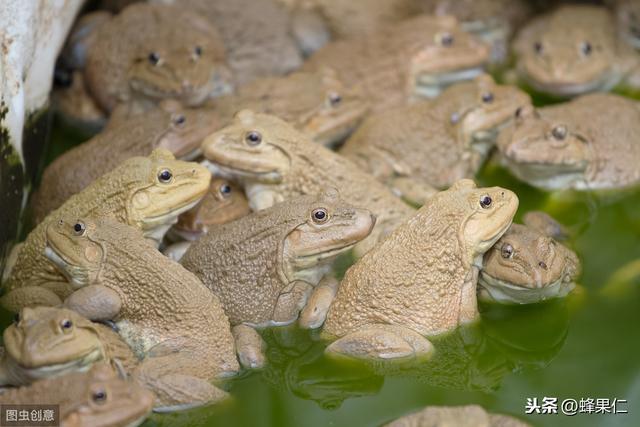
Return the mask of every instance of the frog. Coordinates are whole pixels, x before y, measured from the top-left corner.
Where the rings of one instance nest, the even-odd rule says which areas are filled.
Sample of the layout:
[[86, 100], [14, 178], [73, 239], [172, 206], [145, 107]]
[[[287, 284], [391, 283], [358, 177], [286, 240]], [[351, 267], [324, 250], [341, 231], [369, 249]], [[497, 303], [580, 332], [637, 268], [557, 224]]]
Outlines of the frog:
[[392, 188], [394, 193], [419, 206], [437, 190], [446, 189], [461, 178], [473, 178], [486, 159], [497, 138], [499, 131], [512, 124], [516, 111], [531, 106], [531, 98], [517, 87], [499, 85], [486, 73], [470, 81], [455, 84], [445, 89], [439, 97], [433, 100], [413, 103], [369, 116], [340, 149], [340, 153]]
[[123, 162], [117, 167], [96, 180], [82, 191], [72, 196], [59, 208], [51, 213], [30, 232], [17, 254], [14, 264], [7, 266], [7, 279], [3, 284], [3, 292], [0, 303], [6, 310], [16, 312], [24, 306], [58, 306], [76, 288], [84, 285], [88, 277], [78, 277], [69, 282], [46, 257], [46, 230], [49, 224], [63, 215], [74, 215], [109, 216], [140, 229], [146, 237], [158, 244], [179, 215], [195, 206], [208, 190], [211, 175], [207, 168], [196, 163], [176, 160], [171, 152], [159, 147], [146, 157], [133, 157]]
[[367, 208], [377, 217], [376, 226], [369, 237], [356, 245], [354, 252], [358, 257], [413, 213], [414, 209], [393, 194], [390, 189], [370, 175], [361, 170], [350, 160], [321, 145], [314, 143], [290, 124], [275, 116], [257, 113], [250, 110], [239, 111], [232, 124], [210, 135], [203, 141], [202, 150], [214, 173], [234, 178], [243, 186], [253, 212], [264, 209], [296, 196], [322, 193], [327, 187], [338, 188], [343, 198], [354, 205]]
[[605, 2], [613, 7], [619, 36], [634, 48], [636, 49], [640, 49], [640, 4], [634, 0], [613, 0]]
[[112, 117], [107, 127], [101, 132], [87, 141], [65, 152], [46, 167], [42, 175], [40, 186], [31, 198], [32, 215], [36, 224], [42, 221], [49, 213], [58, 208], [71, 196], [80, 192], [98, 178], [112, 170], [128, 158], [149, 155], [155, 148], [165, 148], [180, 160], [190, 160], [198, 157], [202, 140], [219, 126], [216, 113], [209, 109], [185, 108], [174, 102], [164, 101], [159, 107], [137, 115], [120, 119]]
[[135, 383], [122, 378], [112, 368], [105, 364], [96, 364], [86, 372], [73, 372], [59, 377], [42, 379], [30, 385], [8, 390], [0, 395], [0, 403], [4, 405], [56, 405], [60, 427], [102, 427], [139, 426], [151, 412], [154, 399], [153, 393]]
[[517, 35], [512, 47], [517, 58], [516, 72], [523, 82], [538, 91], [559, 97], [568, 98], [595, 91], [608, 91], [617, 86], [637, 87], [637, 73], [639, 56], [632, 48], [617, 36], [614, 19], [610, 11], [603, 7], [583, 5], [566, 5], [530, 21]]
[[109, 114], [120, 104], [130, 104], [132, 112], [146, 111], [162, 99], [175, 99], [187, 106], [193, 107], [200, 105], [210, 98], [232, 92], [234, 84], [228, 64], [222, 39], [216, 28], [200, 16], [182, 7], [158, 4], [134, 3], [95, 29], [95, 34], [87, 39], [85, 64], [82, 69], [84, 81], [87, 90], [105, 114]]
[[478, 274], [482, 263], [482, 257], [509, 228], [518, 207], [518, 197], [511, 191], [500, 187], [478, 188], [472, 180], [462, 179], [449, 188], [434, 195], [410, 218], [398, 227], [346, 271], [322, 328], [321, 337], [330, 342], [325, 351], [329, 357], [360, 359], [366, 361], [405, 361], [429, 359], [435, 350], [428, 338], [454, 331], [458, 326], [472, 324], [479, 319], [476, 292]]
[[519, 28], [529, 17], [533, 11], [530, 2], [523, 0], [461, 0], [418, 0], [420, 10], [424, 13], [433, 14], [438, 16], [447, 15], [453, 15], [460, 21], [463, 29], [477, 36], [491, 46], [490, 64], [495, 66], [504, 64], [508, 58], [509, 49], [508, 45], [515, 28]]
[[336, 146], [355, 130], [370, 109], [364, 95], [356, 88], [346, 87], [333, 69], [325, 67], [315, 72], [295, 72], [286, 76], [261, 78], [238, 88], [234, 94], [212, 100], [211, 103], [224, 119], [226, 124], [232, 120], [235, 113], [243, 109], [249, 108], [259, 112], [275, 115], [291, 123], [318, 143], [328, 146]]
[[400, 417], [385, 425], [385, 427], [421, 427], [436, 426], [481, 427], [530, 427], [530, 424], [524, 422], [514, 417], [506, 415], [489, 413], [485, 409], [478, 405], [467, 405], [465, 406], [427, 406], [414, 413]]
[[529, 304], [567, 296], [575, 287], [575, 280], [580, 273], [580, 262], [574, 251], [556, 240], [554, 236], [563, 236], [563, 226], [543, 212], [529, 212], [524, 217], [524, 224], [512, 224], [509, 229], [484, 256], [483, 265], [479, 278], [478, 298], [485, 301], [494, 301], [506, 304]]
[[640, 111], [636, 101], [617, 95], [605, 93], [595, 93], [580, 96], [570, 101], [541, 108], [523, 110], [511, 128], [505, 130], [498, 138], [497, 144], [503, 164], [519, 179], [539, 188], [551, 191], [572, 189], [580, 191], [593, 190], [616, 190], [635, 187], [640, 181], [640, 171], [637, 166], [640, 161], [640, 146], [636, 143], [635, 136], [640, 129]]
[[96, 219], [74, 216], [62, 216], [49, 224], [46, 231], [46, 255], [69, 280], [80, 280], [86, 283], [65, 299], [64, 306], [94, 321], [112, 321], [120, 335], [140, 361], [131, 375], [138, 382], [155, 391], [154, 412], [171, 412], [220, 402], [228, 397], [227, 393], [210, 382], [235, 375], [239, 368], [229, 321], [217, 296], [208, 290], [196, 276], [159, 252], [140, 230], [106, 217]]
[[[155, 0], [156, 3], [168, 3], [197, 14], [206, 20], [219, 31], [226, 49], [227, 58], [235, 84], [239, 87], [257, 78], [275, 75], [285, 75], [299, 68], [304, 60], [301, 48], [291, 31], [292, 23], [289, 14], [274, 0], [235, 0], [231, 2], [224, 0]], [[320, 34], [321, 39], [325, 35]]]
[[439, 17], [421, 15], [386, 27], [375, 33], [348, 39], [332, 41], [317, 51], [306, 60], [301, 70], [316, 70], [322, 67], [329, 67], [334, 69], [347, 87], [359, 87], [370, 104], [372, 112], [378, 112], [408, 103], [413, 99], [422, 97], [433, 98], [440, 94], [443, 88], [453, 83], [474, 78], [481, 73], [489, 58], [489, 46], [462, 30], [455, 17]]
[[83, 73], [80, 71], [60, 70], [56, 70], [56, 76], [54, 79], [54, 85], [51, 95], [52, 106], [58, 116], [66, 124], [73, 128], [77, 129], [81, 132], [93, 135], [101, 131], [105, 126], [108, 120], [106, 114], [97, 104], [94, 98], [87, 92], [84, 81]]
[[319, 299], [315, 308], [332, 296], [321, 289], [321, 295], [315, 295], [321, 281], [330, 271], [333, 261], [369, 235], [376, 221], [374, 215], [367, 209], [354, 207], [334, 189], [328, 189], [319, 195], [305, 195], [292, 198], [229, 223], [220, 225], [191, 245], [181, 261], [182, 265], [201, 279], [206, 286], [219, 296], [232, 325], [244, 324], [256, 328], [287, 325], [298, 320], [299, 314], [304, 311], [308, 323], [301, 325], [306, 328], [315, 318], [323, 316], [322, 312], [306, 313], [306, 303], [312, 296]]
[[20, 310], [13, 323], [3, 331], [4, 354], [0, 364], [0, 385], [23, 386], [44, 378], [51, 378], [78, 371], [85, 371], [97, 363], [107, 363], [125, 375], [137, 366], [138, 361], [131, 349], [112, 328], [104, 324], [92, 322], [75, 311], [60, 307], [39, 307], [26, 307]]

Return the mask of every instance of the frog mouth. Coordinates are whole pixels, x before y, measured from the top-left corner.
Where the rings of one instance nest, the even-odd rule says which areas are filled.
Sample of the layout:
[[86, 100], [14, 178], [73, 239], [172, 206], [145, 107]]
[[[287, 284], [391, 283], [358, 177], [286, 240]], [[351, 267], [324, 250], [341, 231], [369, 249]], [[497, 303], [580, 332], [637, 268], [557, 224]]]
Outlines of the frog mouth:
[[418, 94], [430, 98], [436, 97], [441, 91], [445, 87], [461, 81], [471, 80], [483, 73], [485, 69], [481, 66], [452, 71], [448, 72], [447, 71], [430, 73], [428, 72], [422, 72], [416, 79], [416, 90]]
[[251, 170], [232, 165], [223, 165], [215, 162], [205, 161], [202, 164], [208, 168], [214, 176], [230, 179], [238, 178], [240, 179], [244, 178], [261, 182], [278, 183], [282, 181], [282, 173], [276, 169], [269, 171], [261, 171]]
[[295, 262], [296, 266], [313, 266], [321, 262], [335, 257], [339, 255], [352, 249], [359, 242], [351, 242], [340, 246], [337, 246], [321, 252], [317, 252], [308, 254], [296, 255], [295, 258]]
[[533, 185], [541, 188], [553, 190], [567, 188], [577, 182], [581, 182], [585, 180], [584, 173], [585, 169], [584, 165], [560, 164], [544, 164], [536, 162], [525, 162], [515, 161], [509, 158], [503, 156], [503, 162], [507, 168], [515, 174], [520, 179]]
[[572, 83], [550, 82], [542, 82], [525, 73], [525, 80], [534, 90], [562, 97], [570, 97], [575, 96], [589, 92], [600, 91], [609, 91], [616, 85], [619, 79], [603, 75], [584, 83]]
[[90, 274], [90, 270], [84, 267], [75, 265], [70, 261], [65, 260], [63, 256], [56, 250], [54, 246], [50, 241], [44, 249], [44, 254], [47, 259], [54, 264], [61, 273], [75, 289], [78, 289], [88, 285], [91, 281]]
[[54, 377], [70, 372], [83, 372], [88, 370], [93, 364], [105, 358], [101, 348], [93, 348], [83, 355], [68, 362], [46, 365], [35, 367], [28, 367], [21, 365], [13, 358], [7, 358], [7, 362], [15, 365], [16, 371], [28, 378], [32, 380]]
[[501, 280], [482, 272], [479, 279], [478, 283], [487, 294], [483, 298], [506, 304], [528, 304], [541, 302], [553, 298], [560, 298], [566, 296], [576, 285], [572, 282], [568, 283], [563, 280], [563, 274], [555, 281], [545, 284], [541, 284], [537, 287], [533, 288], [516, 285]]

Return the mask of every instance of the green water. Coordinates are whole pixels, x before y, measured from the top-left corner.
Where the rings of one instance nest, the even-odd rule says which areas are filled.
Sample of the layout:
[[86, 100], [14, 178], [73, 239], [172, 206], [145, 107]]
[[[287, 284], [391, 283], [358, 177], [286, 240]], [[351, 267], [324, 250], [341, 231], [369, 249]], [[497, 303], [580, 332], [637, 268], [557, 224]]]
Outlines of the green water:
[[[225, 404], [169, 415], [155, 415], [143, 426], [375, 426], [428, 405], [480, 404], [489, 411], [516, 415], [537, 426], [640, 426], [640, 265], [633, 267], [632, 261], [640, 259], [640, 192], [602, 195], [568, 192], [549, 195], [519, 182], [491, 161], [478, 177], [479, 184], [504, 186], [516, 192], [521, 200], [517, 220], [529, 209], [543, 209], [570, 227], [575, 236], [570, 242], [584, 263], [579, 290], [566, 299], [519, 307], [480, 305], [482, 319], [478, 324], [433, 341], [437, 351], [431, 360], [416, 366], [373, 367], [327, 359], [323, 354], [324, 346], [313, 334], [293, 328], [275, 328], [263, 332], [268, 344], [268, 367], [261, 371], [246, 373], [224, 385], [233, 397]], [[628, 414], [566, 416], [562, 414], [525, 415], [526, 399], [545, 396], [563, 399], [599, 398], [628, 400], [620, 408], [629, 410]], [[54, 142], [50, 148], [49, 160], [79, 140], [77, 136], [58, 126], [54, 131]], [[9, 323], [8, 313], [2, 313], [3, 326]]]

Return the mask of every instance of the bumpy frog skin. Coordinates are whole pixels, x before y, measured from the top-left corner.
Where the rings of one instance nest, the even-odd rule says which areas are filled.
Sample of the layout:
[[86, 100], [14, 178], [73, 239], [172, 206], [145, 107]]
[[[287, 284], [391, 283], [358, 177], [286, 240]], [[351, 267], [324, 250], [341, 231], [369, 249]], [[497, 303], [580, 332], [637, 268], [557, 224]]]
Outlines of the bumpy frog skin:
[[287, 324], [297, 320], [299, 311], [305, 306], [308, 297], [337, 256], [352, 248], [356, 243], [368, 236], [375, 223], [375, 219], [367, 209], [357, 209], [333, 192], [318, 196], [305, 196], [297, 197], [216, 228], [191, 246], [181, 261], [186, 268], [194, 273], [220, 298], [232, 325], [244, 323], [254, 326], [263, 326]]
[[275, 75], [284, 75], [300, 67], [302, 63], [302, 55], [289, 31], [291, 24], [288, 14], [273, 0], [154, 0], [152, 1], [172, 4], [195, 13], [205, 19], [220, 32], [227, 54], [227, 59], [237, 85], [241, 86], [257, 78]]
[[175, 99], [189, 106], [197, 106], [210, 97], [230, 92], [232, 84], [225, 60], [224, 46], [215, 28], [196, 14], [189, 12], [186, 8], [141, 3], [132, 5], [108, 22], [99, 27], [86, 53], [85, 81], [88, 89], [102, 109], [109, 113], [120, 102], [135, 102], [142, 105], [165, 99]]
[[607, 9], [594, 6], [586, 6], [573, 5], [563, 7], [533, 20], [519, 33], [514, 43], [514, 49], [518, 59], [517, 66], [518, 74], [529, 84], [539, 91], [561, 96], [573, 96], [594, 91], [607, 91], [623, 81], [638, 63], [638, 55], [625, 43], [621, 41], [617, 36], [613, 17]]
[[559, 190], [571, 188], [579, 190], [617, 189], [635, 186], [640, 182], [640, 146], [637, 142], [637, 136], [640, 131], [640, 110], [637, 102], [620, 96], [608, 94], [591, 94], [579, 97], [569, 102], [533, 110], [522, 111], [514, 126], [501, 134], [497, 144], [505, 164], [518, 178], [532, 185], [549, 190]]
[[376, 227], [369, 238], [359, 246], [357, 252], [361, 253], [410, 215], [414, 211], [391, 193], [389, 189], [370, 175], [363, 172], [349, 160], [322, 146], [314, 143], [287, 123], [273, 116], [253, 113], [246, 109], [237, 114], [233, 124], [207, 137], [203, 143], [202, 149], [205, 156], [219, 172], [232, 176], [243, 185], [253, 211], [268, 208], [279, 202], [301, 195], [322, 193], [326, 188], [338, 188], [343, 198], [356, 206], [364, 206], [377, 217]]
[[249, 108], [257, 112], [274, 115], [292, 124], [315, 141], [324, 145], [332, 145], [341, 141], [353, 131], [368, 111], [368, 104], [362, 93], [355, 88], [346, 88], [334, 71], [326, 67], [316, 72], [296, 72], [284, 77], [272, 77], [259, 79], [239, 88], [235, 94], [216, 99], [213, 103], [222, 117], [231, 119], [239, 110]]
[[473, 78], [479, 74], [489, 57], [489, 47], [462, 30], [454, 17], [436, 17], [423, 15], [383, 29], [374, 34], [329, 43], [309, 58], [303, 67], [304, 70], [316, 70], [322, 67], [332, 67], [347, 87], [361, 87], [373, 110], [379, 112], [392, 107], [404, 105], [413, 96], [422, 96], [433, 97], [438, 95], [443, 87], [456, 82]]
[[[461, 178], [472, 178], [483, 163], [500, 130], [512, 122], [515, 112], [531, 105], [529, 96], [517, 88], [497, 85], [489, 75], [483, 75], [470, 82], [458, 83], [446, 89], [437, 99], [408, 105], [369, 117], [340, 150], [341, 154], [349, 158], [361, 168], [392, 187], [395, 193], [410, 198], [397, 183], [412, 180], [415, 188], [425, 184], [440, 189], [446, 188]], [[424, 203], [424, 199], [411, 201], [419, 204]]]
[[204, 195], [209, 188], [210, 172], [199, 164], [175, 160], [172, 154], [165, 149], [157, 149], [148, 157], [135, 157], [127, 160], [95, 181], [82, 191], [68, 199], [61, 207], [50, 214], [29, 234], [3, 286], [4, 294], [0, 300], [3, 307], [10, 311], [18, 311], [21, 307], [38, 305], [57, 306], [75, 288], [86, 285], [90, 277], [76, 277], [69, 283], [45, 256], [46, 239], [45, 235], [48, 225], [63, 216], [109, 216], [142, 230], [146, 237], [160, 241], [164, 234], [180, 214], [192, 208]]
[[93, 320], [113, 320], [119, 333], [141, 361], [131, 375], [156, 393], [155, 411], [178, 410], [216, 402], [225, 398], [227, 393], [210, 384], [211, 380], [235, 374], [238, 369], [233, 338], [228, 320], [217, 297], [204, 286], [197, 277], [163, 255], [136, 229], [108, 218], [93, 220], [83, 218], [70, 220], [68, 216], [47, 226], [47, 255], [72, 281], [88, 277], [85, 287], [78, 290], [65, 300], [66, 306]]
[[443, 427], [447, 426], [466, 427], [530, 427], [530, 425], [513, 417], [499, 414], [491, 414], [485, 411], [482, 407], [475, 405], [469, 405], [467, 406], [429, 406], [415, 413], [401, 417], [385, 425], [385, 427], [421, 427], [434, 426]]
[[5, 385], [27, 385], [38, 379], [54, 377], [77, 371], [84, 371], [97, 362], [104, 361], [125, 372], [131, 372], [138, 362], [135, 356], [129, 347], [116, 332], [104, 325], [92, 322], [75, 312], [67, 309], [48, 307], [22, 308], [17, 319], [2, 333], [5, 350], [0, 366], [0, 384]]
[[202, 139], [220, 126], [214, 112], [203, 109], [188, 109], [168, 103], [164, 108], [159, 108], [124, 119], [113, 120], [104, 131], [86, 142], [66, 152], [52, 162], [44, 171], [39, 188], [32, 198], [33, 219], [37, 224], [51, 212], [59, 207], [71, 196], [78, 193], [101, 176], [109, 172], [130, 157], [149, 155], [155, 148], [164, 148], [172, 152], [177, 158], [186, 159], [194, 158], [198, 154]]
[[0, 403], [4, 405], [59, 405], [60, 427], [105, 427], [128, 426], [134, 427], [142, 423], [152, 409], [154, 398], [152, 393], [139, 385], [121, 378], [108, 365], [98, 364], [87, 372], [75, 372], [59, 377], [40, 380], [28, 386], [8, 390], [0, 395]]
[[538, 229], [528, 225], [512, 224], [510, 228], [484, 256], [483, 268], [479, 278], [479, 298], [504, 303], [528, 304], [565, 296], [575, 287], [574, 281], [580, 272], [580, 263], [575, 253]]
[[436, 194], [414, 215], [366, 254], [346, 272], [324, 324], [323, 336], [328, 339], [339, 339], [328, 346], [327, 353], [365, 359], [394, 359], [419, 358], [427, 356], [433, 351], [433, 346], [425, 337], [452, 331], [460, 325], [478, 320], [476, 283], [483, 256], [510, 226], [518, 205], [518, 197], [510, 191], [499, 187], [479, 188], [470, 180], [461, 180], [445, 191]]

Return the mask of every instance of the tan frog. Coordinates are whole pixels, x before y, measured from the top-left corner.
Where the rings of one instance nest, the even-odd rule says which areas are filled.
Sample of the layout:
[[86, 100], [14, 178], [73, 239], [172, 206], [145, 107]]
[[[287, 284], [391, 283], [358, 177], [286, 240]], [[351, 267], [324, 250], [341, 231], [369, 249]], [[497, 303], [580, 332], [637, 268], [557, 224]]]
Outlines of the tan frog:
[[[483, 266], [479, 279], [478, 295], [480, 299], [505, 303], [528, 304], [566, 296], [575, 286], [574, 282], [580, 271], [580, 261], [574, 252], [554, 239], [548, 232], [558, 233], [563, 227], [547, 215], [525, 216], [525, 225], [512, 224], [510, 228], [484, 256]], [[541, 223], [545, 217], [548, 224]]]
[[209, 110], [184, 108], [172, 103], [165, 103], [162, 107], [124, 119], [112, 120], [105, 130], [88, 141], [66, 152], [54, 160], [43, 172], [39, 189], [32, 196], [32, 205], [34, 221], [38, 224], [52, 211], [61, 206], [69, 197], [80, 192], [99, 177], [109, 172], [130, 157], [149, 155], [155, 148], [164, 148], [172, 152], [177, 158], [188, 159], [196, 157], [200, 150], [201, 143], [205, 136], [219, 128], [219, 122], [215, 113]]
[[154, 400], [153, 393], [135, 383], [121, 378], [108, 365], [98, 364], [87, 372], [76, 372], [55, 378], [44, 379], [36, 382], [29, 386], [8, 390], [0, 395], [0, 405], [57, 405], [58, 409], [60, 427], [120, 427], [127, 426], [134, 427], [142, 423], [151, 411]]
[[431, 354], [433, 347], [426, 337], [449, 332], [461, 325], [478, 320], [476, 283], [483, 256], [509, 227], [518, 206], [518, 197], [510, 191], [499, 187], [479, 188], [470, 180], [461, 180], [445, 191], [436, 194], [417, 212], [365, 255], [346, 272], [324, 324], [323, 336], [328, 339], [338, 339], [325, 349], [330, 354], [366, 359], [391, 359], [422, 358]]
[[156, 394], [155, 411], [174, 411], [216, 402], [225, 398], [227, 393], [212, 385], [209, 381], [234, 375], [239, 369], [229, 322], [217, 297], [206, 288], [197, 277], [163, 255], [138, 230], [109, 218], [94, 220], [68, 216], [57, 221], [51, 221], [46, 231], [47, 257], [72, 281], [81, 281], [85, 284], [65, 300], [66, 306], [93, 320], [113, 320], [119, 333], [141, 361], [132, 374], [135, 379], [153, 390]]
[[617, 189], [636, 186], [640, 181], [640, 146], [635, 138], [640, 131], [640, 108], [637, 102], [617, 95], [607, 94], [589, 94], [577, 98], [569, 102], [522, 112], [512, 128], [506, 130], [500, 135], [497, 145], [504, 162], [511, 172], [523, 181], [540, 188], [551, 190], [573, 189], [582, 190]]
[[198, 15], [180, 7], [140, 3], [131, 5], [107, 22], [98, 27], [87, 48], [84, 78], [87, 89], [104, 111], [108, 113], [114, 109], [118, 103], [133, 103], [142, 111], [161, 99], [175, 99], [188, 106], [197, 106], [209, 98], [230, 92], [233, 86], [225, 58], [225, 52], [222, 41], [215, 28]]
[[573, 96], [594, 91], [606, 91], [623, 82], [634, 86], [632, 74], [637, 74], [635, 70], [638, 65], [640, 57], [625, 43], [618, 38], [613, 17], [607, 9], [595, 6], [579, 5], [568, 5], [533, 20], [520, 31], [513, 45], [517, 57], [517, 72], [522, 79], [537, 90], [559, 96]]
[[229, 224], [221, 225], [192, 245], [181, 261], [186, 268], [196, 274], [221, 300], [232, 325], [245, 324], [259, 327], [288, 324], [295, 321], [323, 276], [327, 273], [336, 257], [352, 248], [355, 244], [369, 235], [375, 223], [375, 217], [367, 210], [354, 207], [333, 190], [321, 195], [299, 196], [247, 216]]
[[436, 97], [444, 87], [455, 82], [473, 78], [478, 75], [489, 58], [489, 48], [483, 43], [461, 29], [456, 19], [452, 17], [438, 17], [422, 15], [385, 28], [376, 33], [330, 43], [311, 56], [303, 66], [303, 70], [316, 70], [322, 67], [332, 67], [347, 87], [361, 87], [373, 110], [379, 111], [406, 104], [412, 97], [419, 96]]
[[435, 100], [416, 103], [387, 111], [370, 116], [340, 149], [340, 153], [350, 159], [360, 167], [391, 187], [395, 193], [416, 204], [422, 204], [432, 193], [431, 188], [444, 189], [463, 178], [473, 178], [485, 160], [497, 137], [498, 131], [510, 124], [516, 111], [531, 105], [529, 95], [514, 87], [497, 85], [489, 75], [481, 75], [472, 81], [459, 83], [449, 87]]
[[385, 425], [385, 427], [445, 427], [449, 426], [464, 427], [530, 427], [530, 425], [514, 417], [498, 414], [491, 414], [478, 405], [468, 405], [466, 406], [429, 406], [415, 413], [401, 417]]
[[269, 77], [256, 80], [239, 88], [235, 94], [215, 99], [212, 103], [216, 108], [226, 125], [239, 110], [249, 108], [257, 112], [275, 115], [290, 123], [318, 143], [330, 146], [342, 141], [346, 137], [358, 126], [368, 111], [369, 106], [363, 94], [355, 88], [346, 88], [334, 71], [326, 67], [316, 72], [296, 72], [284, 77]]
[[237, 114], [233, 124], [207, 137], [202, 146], [204, 155], [213, 165], [214, 169], [238, 179], [244, 188], [251, 208], [255, 211], [270, 207], [277, 203], [300, 195], [321, 193], [328, 187], [339, 189], [342, 197], [354, 205], [368, 208], [377, 218], [376, 226], [370, 238], [358, 245], [357, 252], [361, 254], [383, 235], [389, 232], [412, 213], [413, 209], [394, 196], [389, 189], [361, 170], [349, 160], [322, 146], [314, 143], [287, 123], [273, 116], [254, 113], [248, 109]]
[[106, 362], [126, 373], [132, 372], [138, 361], [130, 348], [117, 333], [107, 326], [92, 322], [74, 311], [62, 308], [46, 307], [26, 308], [21, 310], [12, 324], [3, 332], [3, 342], [6, 350], [0, 363], [0, 385], [26, 385], [40, 379], [55, 377], [77, 371], [84, 371], [94, 364], [100, 362]]
[[142, 230], [146, 237], [159, 241], [181, 213], [190, 209], [203, 197], [209, 187], [210, 172], [199, 164], [175, 160], [173, 155], [165, 149], [157, 149], [148, 157], [136, 157], [129, 159], [95, 181], [82, 191], [69, 199], [58, 209], [45, 218], [28, 236], [8, 274], [8, 280], [3, 283], [3, 295], [0, 302], [5, 309], [14, 312], [25, 306], [45, 305], [50, 306], [58, 305], [75, 288], [85, 285], [89, 277], [77, 277], [69, 283], [45, 256], [46, 229], [49, 224], [64, 215], [77, 216], [109, 216]]

